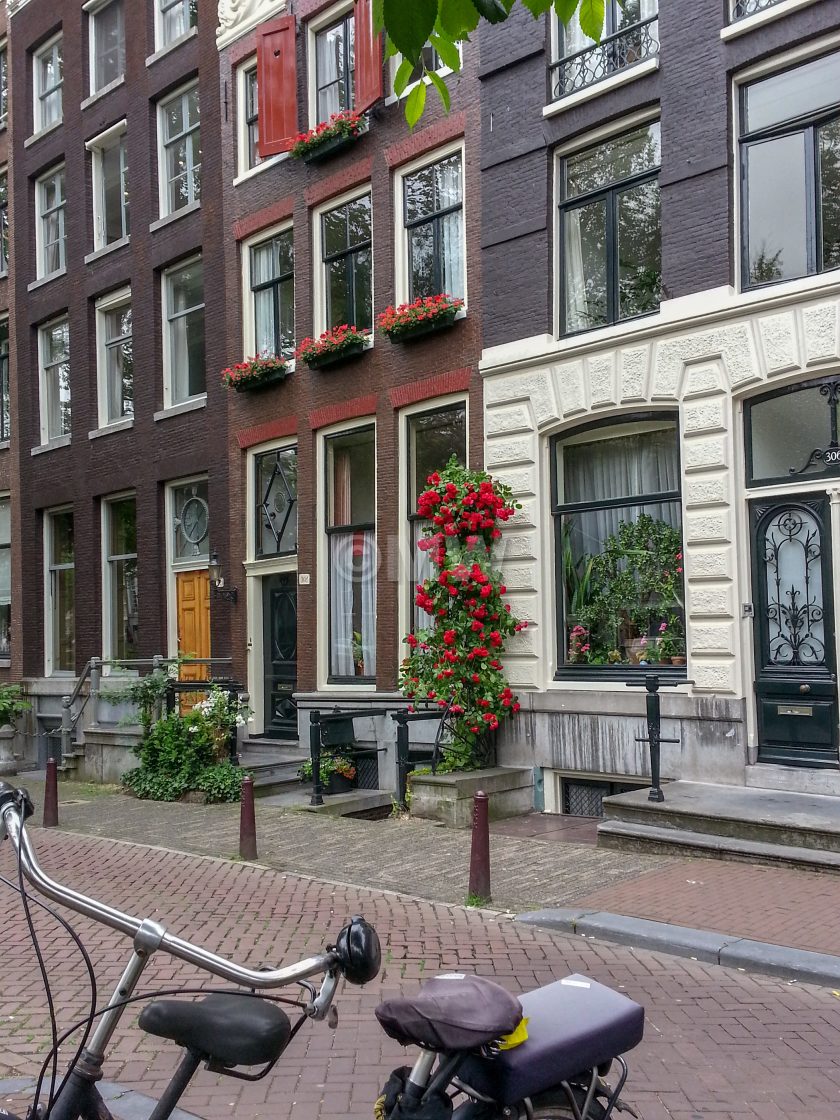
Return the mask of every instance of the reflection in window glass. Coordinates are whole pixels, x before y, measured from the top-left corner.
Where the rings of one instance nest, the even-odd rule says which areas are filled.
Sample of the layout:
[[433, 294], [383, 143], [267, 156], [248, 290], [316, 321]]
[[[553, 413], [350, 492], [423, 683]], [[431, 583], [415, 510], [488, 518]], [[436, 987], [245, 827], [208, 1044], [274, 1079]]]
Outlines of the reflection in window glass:
[[367, 194], [323, 214], [321, 220], [322, 254], [326, 295], [326, 327], [330, 328], [344, 324], [356, 327], [359, 331], [372, 329], [372, 261], [371, 238], [371, 195]]
[[811, 459], [812, 452], [828, 450], [837, 440], [840, 417], [840, 392], [834, 383], [813, 384], [791, 392], [785, 392], [750, 403], [746, 415], [750, 460], [749, 479], [757, 483], [840, 473], [840, 462], [826, 462], [822, 456]]
[[404, 218], [408, 242], [409, 300], [441, 294], [464, 297], [464, 247], [461, 154], [457, 153], [404, 177]]
[[259, 455], [255, 458], [257, 510], [256, 523], [257, 558], [293, 553], [297, 551], [297, 448], [286, 448]]
[[254, 304], [256, 353], [291, 358], [294, 351], [294, 252], [293, 231], [289, 229], [250, 249], [251, 271], [250, 281]]
[[53, 671], [75, 671], [75, 573], [73, 512], [66, 510], [48, 515], [48, 554], [49, 606], [51, 625], [51, 658]]
[[168, 367], [171, 403], [176, 404], [204, 393], [206, 389], [203, 277], [202, 262], [199, 258], [166, 273], [166, 290], [168, 330], [169, 334]]
[[[807, 201], [805, 145], [804, 134], [798, 133], [752, 145], [747, 150], [747, 171], [749, 250], [749, 277], [751, 283], [765, 283], [807, 274]], [[787, 170], [782, 178], [776, 172], [781, 166]]]
[[317, 123], [327, 121], [332, 114], [352, 109], [354, 104], [354, 77], [355, 17], [351, 12], [337, 23], [316, 34], [316, 101]]
[[136, 499], [132, 497], [111, 502], [107, 504], [108, 526], [108, 549], [106, 558], [109, 580], [111, 643], [110, 657], [120, 660], [137, 657], [139, 653], [139, 596], [137, 560]]

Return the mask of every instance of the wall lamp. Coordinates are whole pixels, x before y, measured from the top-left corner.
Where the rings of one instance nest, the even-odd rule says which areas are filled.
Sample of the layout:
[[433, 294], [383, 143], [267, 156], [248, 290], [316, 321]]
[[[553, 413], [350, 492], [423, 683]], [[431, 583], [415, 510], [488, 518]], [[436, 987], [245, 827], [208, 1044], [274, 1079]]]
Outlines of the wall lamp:
[[226, 588], [224, 579], [221, 575], [221, 565], [216, 551], [212, 550], [209, 557], [208, 566], [208, 573], [210, 581], [213, 587], [213, 595], [214, 599], [226, 600], [236, 604], [239, 590], [236, 587]]

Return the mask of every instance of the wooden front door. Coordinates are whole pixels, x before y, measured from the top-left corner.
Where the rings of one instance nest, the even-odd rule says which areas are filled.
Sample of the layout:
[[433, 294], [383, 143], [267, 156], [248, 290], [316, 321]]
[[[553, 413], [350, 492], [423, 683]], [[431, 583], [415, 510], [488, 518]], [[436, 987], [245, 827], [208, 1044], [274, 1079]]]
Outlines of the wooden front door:
[[[177, 646], [179, 655], [209, 660], [211, 655], [210, 634], [210, 590], [209, 575], [206, 570], [176, 572]], [[210, 666], [203, 664], [191, 664], [187, 661], [180, 665], [180, 680], [208, 680]], [[182, 712], [189, 710], [197, 700], [201, 698], [201, 694], [182, 694], [180, 708]]]

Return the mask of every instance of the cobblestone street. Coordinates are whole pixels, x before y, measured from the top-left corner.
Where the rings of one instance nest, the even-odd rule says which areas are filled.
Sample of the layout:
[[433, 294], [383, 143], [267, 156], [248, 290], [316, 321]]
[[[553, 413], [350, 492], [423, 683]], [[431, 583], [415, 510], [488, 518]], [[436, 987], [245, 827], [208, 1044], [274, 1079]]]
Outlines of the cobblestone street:
[[[644, 1120], [777, 1120], [803, 1114], [811, 1120], [836, 1120], [840, 1098], [834, 1071], [840, 1040], [840, 994], [827, 989], [791, 984], [687, 960], [535, 931], [500, 915], [366, 889], [340, 886], [265, 869], [93, 838], [32, 829], [44, 867], [57, 878], [137, 914], [153, 916], [171, 930], [250, 964], [288, 962], [318, 948], [349, 913], [362, 912], [380, 929], [386, 956], [381, 977], [363, 990], [344, 988], [339, 994], [340, 1023], [334, 1035], [322, 1024], [307, 1024], [273, 1074], [263, 1082], [247, 1084], [200, 1073], [182, 1106], [210, 1120], [235, 1115], [245, 1120], [290, 1115], [301, 1120], [370, 1116], [377, 1089], [390, 1068], [405, 1061], [404, 1052], [381, 1033], [371, 1012], [382, 995], [410, 990], [440, 967], [474, 970], [519, 991], [579, 969], [626, 992], [647, 1007], [647, 1037], [631, 1058], [627, 1098], [640, 1108]], [[0, 1037], [4, 1077], [34, 1075], [47, 1046], [48, 1024], [43, 994], [21, 912], [12, 899], [0, 921], [4, 946], [0, 998]], [[154, 1097], [160, 1093], [178, 1058], [175, 1048], [138, 1032], [134, 1016], [117, 1038], [105, 1076]], [[85, 1007], [84, 973], [65, 936], [41, 914], [36, 918], [61, 1020], [65, 1025]], [[128, 950], [124, 938], [84, 920], [73, 920], [93, 954], [103, 991], [116, 977]], [[160, 956], [146, 974], [145, 987], [197, 980], [196, 973]], [[14, 874], [8, 846], [0, 858], [4, 875]]]

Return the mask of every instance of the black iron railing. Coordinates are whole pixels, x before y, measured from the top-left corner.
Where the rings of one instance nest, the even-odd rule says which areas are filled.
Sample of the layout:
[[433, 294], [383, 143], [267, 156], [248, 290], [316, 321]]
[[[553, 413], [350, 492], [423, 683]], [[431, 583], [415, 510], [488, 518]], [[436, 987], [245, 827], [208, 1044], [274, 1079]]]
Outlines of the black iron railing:
[[782, 1], [780, 0], [734, 0], [732, 7], [732, 21], [742, 19], [774, 6]]
[[659, 52], [658, 15], [636, 23], [604, 38], [598, 43], [567, 56], [550, 67], [553, 99], [557, 100], [593, 85], [624, 69], [656, 56]]

